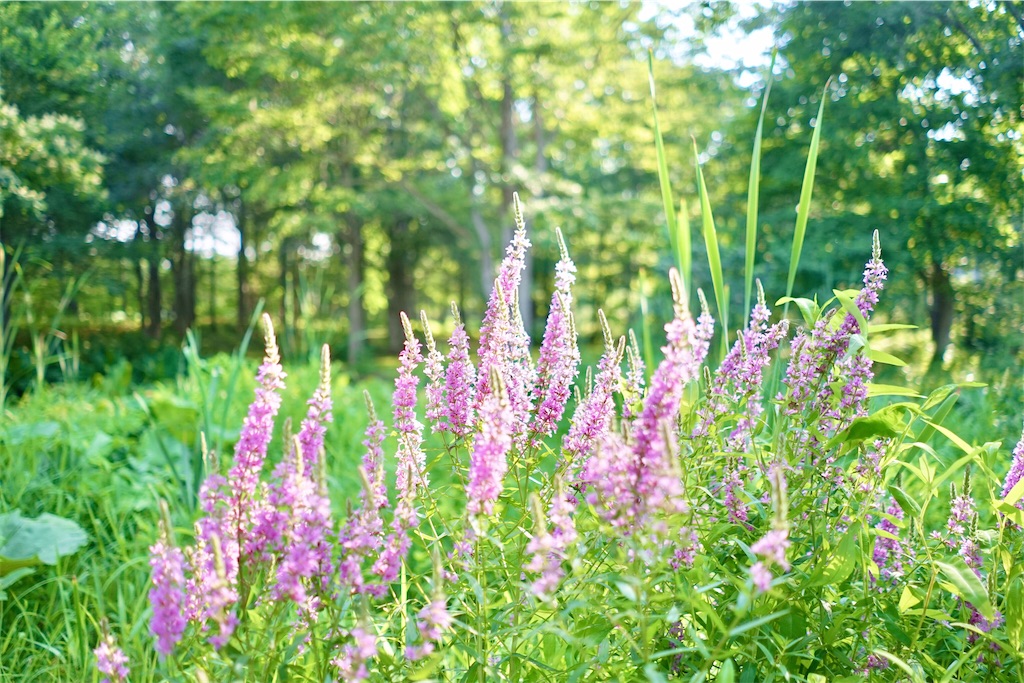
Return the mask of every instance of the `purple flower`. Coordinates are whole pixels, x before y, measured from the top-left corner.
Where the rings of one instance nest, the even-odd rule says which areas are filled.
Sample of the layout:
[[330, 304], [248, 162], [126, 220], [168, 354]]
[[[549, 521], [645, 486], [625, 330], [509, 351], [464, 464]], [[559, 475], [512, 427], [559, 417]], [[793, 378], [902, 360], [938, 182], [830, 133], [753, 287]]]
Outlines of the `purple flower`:
[[619, 344], [615, 344], [603, 312], [598, 310], [605, 341], [605, 350], [598, 364], [598, 372], [593, 388], [577, 406], [571, 421], [569, 430], [563, 441], [563, 457], [573, 469], [580, 467], [581, 462], [590, 457], [595, 440], [610, 430], [615, 409], [614, 393], [620, 383], [621, 375], [621, 363], [625, 340], [620, 337]]
[[320, 452], [322, 450], [327, 424], [333, 421], [332, 409], [330, 363], [330, 348], [325, 344], [321, 351], [320, 382], [317, 389], [307, 403], [308, 407], [307, 417], [303, 420], [298, 437], [304, 462], [305, 471], [311, 476], [318, 471]]
[[[904, 571], [903, 559], [907, 552], [902, 543], [897, 539], [880, 535], [876, 536], [873, 558], [879, 568], [881, 579], [894, 582], [903, 575]], [[876, 525], [876, 529], [894, 535], [898, 535], [899, 529], [889, 517], [899, 520], [904, 519], [904, 513], [901, 507], [890, 497], [888, 506], [884, 509], [887, 517], [883, 517]]]
[[754, 586], [758, 592], [762, 593], [770, 590], [771, 582], [773, 578], [772, 574], [763, 562], [758, 562], [750, 567], [751, 578]]
[[628, 361], [628, 369], [622, 388], [622, 416], [625, 421], [633, 421], [639, 414], [644, 395], [645, 379], [645, 365], [634, 333], [631, 328], [628, 332], [629, 338], [629, 343], [626, 347], [626, 354]]
[[503, 380], [492, 370], [492, 377], [486, 394], [479, 409], [481, 420], [480, 430], [475, 437], [470, 457], [467, 490], [467, 510], [471, 516], [489, 515], [502, 490], [504, 477], [508, 468], [507, 455], [512, 445], [514, 418]]
[[99, 644], [93, 651], [97, 659], [97, 668], [104, 677], [100, 683], [120, 683], [127, 680], [129, 672], [127, 665], [128, 659], [120, 648], [111, 634], [105, 633]]
[[787, 530], [772, 529], [750, 547], [751, 551], [768, 561], [768, 565], [776, 565], [784, 571], [789, 571], [790, 565], [786, 558], [786, 552], [790, 545]]
[[150, 547], [150, 563], [152, 570], [151, 586], [149, 598], [153, 611], [150, 625], [151, 631], [157, 639], [156, 649], [162, 655], [169, 655], [185, 630], [186, 622], [184, 610], [185, 602], [184, 556], [181, 550], [170, 543], [170, 531], [162, 519], [160, 525], [160, 536], [156, 543]]
[[514, 195], [516, 230], [503, 260], [491, 294], [481, 327], [479, 353], [480, 367], [477, 386], [475, 408], [479, 411], [486, 396], [490, 394], [491, 369], [496, 370], [504, 383], [512, 418], [512, 433], [521, 449], [525, 444], [529, 416], [532, 411], [531, 397], [536, 380], [536, 373], [530, 352], [530, 339], [524, 328], [519, 308], [518, 293], [525, 262], [526, 251], [531, 245], [527, 238], [518, 195]]
[[683, 504], [682, 483], [674, 467], [672, 447], [676, 432], [681, 399], [686, 385], [699, 375], [701, 365], [708, 352], [714, 322], [707, 310], [707, 305], [701, 293], [702, 312], [695, 326], [683, 298], [684, 289], [674, 268], [670, 275], [673, 287], [675, 318], [666, 325], [667, 343], [662, 349], [664, 357], [656, 370], [635, 427], [636, 495], [641, 508], [662, 509], [669, 511], [680, 511]]
[[396, 514], [409, 529], [418, 525], [418, 516], [414, 506], [417, 490], [429, 486], [425, 467], [425, 455], [422, 448], [423, 426], [416, 418], [417, 388], [419, 380], [414, 373], [416, 368], [423, 360], [420, 343], [413, 333], [410, 322], [405, 314], [400, 313], [406, 337], [404, 348], [399, 357], [400, 363], [399, 375], [396, 379], [393, 397], [394, 421], [399, 440], [397, 456], [396, 483], [399, 499]]
[[[1022, 435], [1013, 452], [1013, 461], [1010, 469], [1007, 474], [1001, 494], [1003, 498], [1007, 497], [1012, 489], [1024, 478], [1024, 431], [1022, 431]], [[1017, 508], [1024, 509], [1024, 497], [1016, 503]]]
[[366, 429], [366, 439], [362, 442], [366, 450], [362, 463], [363, 489], [360, 494], [360, 507], [348, 519], [339, 534], [339, 543], [344, 552], [339, 563], [339, 579], [342, 585], [351, 587], [357, 593], [373, 591], [375, 587], [364, 585], [363, 561], [381, 549], [384, 543], [384, 528], [380, 512], [389, 505], [384, 477], [382, 443], [386, 434], [384, 423], [378, 419], [368, 393], [363, 392], [370, 416], [370, 421]]
[[351, 630], [351, 641], [342, 646], [340, 654], [332, 660], [332, 666], [337, 670], [338, 680], [352, 683], [366, 680], [369, 675], [367, 664], [377, 653], [377, 638], [375, 634], [359, 625]]
[[445, 379], [446, 421], [445, 428], [457, 437], [463, 437], [472, 433], [473, 429], [476, 375], [476, 368], [470, 360], [469, 353], [469, 339], [467, 335], [457, 307], [453, 301], [451, 308], [455, 324], [449, 343], [448, 362]]
[[445, 401], [445, 370], [443, 364], [443, 355], [438, 351], [425, 311], [421, 310], [420, 316], [428, 351], [424, 366], [425, 374], [429, 382], [426, 388], [426, 419], [431, 425], [432, 432], [449, 431], [447, 420]]
[[560, 230], [556, 229], [561, 257], [556, 265], [555, 288], [551, 301], [550, 309], [539, 355], [535, 399], [539, 400], [532, 429], [535, 434], [548, 436], [554, 432], [562, 416], [570, 395], [570, 389], [576, 377], [580, 360], [576, 332], [571, 310], [572, 298], [571, 288], [575, 280], [575, 266], [569, 256]]
[[763, 410], [761, 399], [762, 382], [764, 370], [770, 365], [770, 353], [775, 350], [788, 331], [788, 321], [784, 320], [769, 328], [770, 311], [766, 305], [763, 290], [758, 280], [758, 297], [746, 329], [740, 333], [737, 340], [716, 371], [709, 392], [708, 402], [699, 412], [699, 423], [692, 436], [699, 437], [707, 434], [713, 424], [721, 430], [720, 420], [728, 413], [740, 416], [724, 444], [727, 451], [747, 451], [751, 445], [754, 429]]
[[575, 507], [564, 491], [560, 481], [556, 480], [554, 490], [547, 517], [551, 527], [549, 531], [540, 507], [540, 500], [534, 499], [535, 513], [535, 531], [533, 537], [526, 547], [526, 553], [532, 557], [525, 567], [525, 571], [540, 575], [531, 583], [531, 591], [541, 599], [545, 599], [553, 594], [564, 575], [562, 564], [570, 547], [577, 540], [577, 533], [572, 514]]
[[266, 349], [264, 361], [257, 375], [258, 384], [253, 402], [244, 421], [240, 437], [235, 449], [234, 463], [228, 478], [231, 488], [229, 504], [231, 515], [228, 525], [222, 528], [222, 535], [231, 539], [234, 543], [243, 544], [246, 539], [237, 537], [240, 531], [243, 535], [248, 531], [254, 510], [253, 504], [259, 488], [259, 479], [273, 431], [274, 421], [281, 403], [280, 390], [284, 388], [285, 374], [280, 364], [280, 357], [270, 316], [263, 314]]
[[434, 651], [436, 644], [441, 638], [444, 633], [450, 629], [453, 619], [448, 610], [447, 603], [443, 597], [438, 597], [427, 604], [418, 614], [416, 623], [422, 642], [419, 646], [412, 646], [408, 648], [406, 654], [408, 659], [414, 661], [430, 655]]

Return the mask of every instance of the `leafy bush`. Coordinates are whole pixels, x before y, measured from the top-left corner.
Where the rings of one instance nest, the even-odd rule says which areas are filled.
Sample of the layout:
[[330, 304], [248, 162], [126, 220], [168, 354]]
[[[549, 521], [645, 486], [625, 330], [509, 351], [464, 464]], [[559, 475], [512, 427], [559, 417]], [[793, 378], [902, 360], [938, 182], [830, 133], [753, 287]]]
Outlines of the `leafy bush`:
[[[518, 228], [501, 267], [481, 329], [476, 364], [458, 310], [447, 356], [442, 356], [422, 315], [423, 345], [407, 319], [389, 430], [370, 405], [359, 504], [335, 525], [328, 497], [323, 440], [333, 412], [326, 347], [321, 379], [297, 434], [283, 437], [282, 458], [267, 481], [262, 478], [285, 380], [270, 319], [265, 317], [266, 354], [230, 468], [213, 471], [203, 485], [191, 545], [177, 546], [168, 513], [152, 550], [151, 625], [163, 675], [172, 680], [636, 680], [799, 681], [1021, 679], [1024, 608], [1022, 481], [1024, 441], [1004, 482], [998, 443], [973, 448], [941, 424], [960, 388], [950, 384], [923, 398], [904, 388], [872, 383], [874, 362], [900, 362], [872, 348], [870, 341], [895, 326], [870, 322], [887, 274], [876, 235], [861, 290], [840, 291], [825, 305], [793, 298], [806, 323], [791, 336], [787, 318], [774, 323], [762, 291], [738, 339], [713, 372], [706, 363], [715, 326], [702, 293], [697, 319], [689, 309], [688, 284], [673, 270], [674, 316], [668, 323], [662, 361], [648, 374], [635, 340], [616, 339], [605, 323], [605, 353], [581, 383], [572, 306], [573, 265], [563, 244], [547, 325], [536, 363], [518, 313], [517, 295], [528, 242], [517, 203]], [[124, 660], [107, 634], [97, 651], [103, 673], [116, 680], [124, 676]], [[952, 466], [940, 468], [933, 441], [949, 440], [963, 454]], [[933, 524], [941, 491], [952, 485], [949, 513]], [[394, 499], [389, 495], [384, 452], [395, 452]], [[568, 434], [555, 438], [559, 423], [570, 410]], [[426, 387], [422, 407], [418, 390], [422, 365]], [[776, 358], [788, 339], [788, 362]]]

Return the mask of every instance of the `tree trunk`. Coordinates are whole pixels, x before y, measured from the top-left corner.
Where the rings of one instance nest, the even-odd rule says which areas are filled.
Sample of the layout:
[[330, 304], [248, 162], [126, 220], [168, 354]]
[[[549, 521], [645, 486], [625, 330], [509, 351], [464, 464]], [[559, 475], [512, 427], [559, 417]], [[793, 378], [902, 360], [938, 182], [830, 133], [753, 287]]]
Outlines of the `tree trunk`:
[[395, 354], [402, 350], [405, 337], [399, 314], [404, 311], [411, 320], [417, 319], [415, 292], [415, 283], [413, 277], [416, 249], [410, 242], [411, 219], [407, 217], [398, 217], [389, 227], [390, 248], [386, 263], [388, 274], [388, 351]]
[[347, 273], [347, 286], [349, 294], [348, 313], [349, 330], [347, 348], [347, 362], [350, 367], [354, 366], [361, 356], [365, 341], [365, 317], [363, 292], [364, 246], [361, 231], [361, 226], [355, 216], [347, 215], [343, 221], [347, 226], [347, 230], [337, 232], [336, 239], [342, 248], [341, 253]]
[[930, 286], [932, 297], [930, 312], [932, 337], [935, 347], [932, 365], [941, 365], [944, 354], [950, 343], [951, 333], [954, 315], [954, 293], [949, 272], [940, 263], [933, 261], [930, 276]]
[[156, 238], [155, 228], [151, 232], [151, 242], [147, 261], [148, 265], [147, 310], [148, 324], [146, 328], [146, 334], [153, 339], [159, 339], [162, 331], [162, 297], [160, 277], [160, 270], [162, 259], [159, 242]]
[[192, 217], [186, 201], [181, 200], [174, 209], [171, 228], [173, 237], [173, 247], [172, 270], [174, 286], [174, 327], [177, 334], [183, 336], [195, 321], [195, 272], [194, 255], [186, 246], [186, 236]]
[[248, 217], [244, 201], [239, 197], [236, 218], [236, 223], [239, 234], [239, 245], [236, 270], [237, 276], [237, 325], [240, 330], [246, 329], [252, 316], [251, 297], [249, 278], [250, 265], [247, 252], [247, 241], [250, 236], [250, 227], [248, 223]]

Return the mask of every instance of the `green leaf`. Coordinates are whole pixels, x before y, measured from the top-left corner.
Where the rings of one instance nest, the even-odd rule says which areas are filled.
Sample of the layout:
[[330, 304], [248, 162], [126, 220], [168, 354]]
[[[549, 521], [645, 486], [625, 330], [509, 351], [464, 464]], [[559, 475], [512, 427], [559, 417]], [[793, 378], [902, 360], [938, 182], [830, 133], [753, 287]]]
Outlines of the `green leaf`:
[[890, 485], [887, 490], [897, 502], [903, 510], [905, 514], [914, 518], [919, 518], [921, 513], [921, 509], [917, 502], [912, 499], [907, 493], [900, 488], [894, 485]]
[[943, 586], [952, 593], [970, 603], [988, 620], [994, 619], [994, 611], [985, 587], [972, 569], [967, 566], [960, 557], [952, 557], [948, 562], [936, 561], [935, 565], [939, 571], [948, 581]]
[[832, 291], [844, 310], [853, 317], [857, 321], [859, 333], [866, 336], [869, 328], [866, 320], [849, 291], [845, 291], [834, 289]]
[[75, 522], [49, 513], [44, 513], [35, 519], [23, 517], [18, 510], [0, 516], [0, 577], [15, 570], [40, 564], [55, 565], [59, 558], [74, 553], [87, 542], [87, 536], [83, 529]]
[[733, 661], [731, 658], [725, 660], [722, 664], [720, 669], [715, 679], [715, 683], [734, 683], [736, 676], [735, 666]]
[[789, 613], [789, 610], [782, 610], [777, 612], [757, 618], [739, 625], [729, 631], [729, 637], [732, 638], [771, 622]]
[[907, 364], [902, 360], [888, 353], [874, 349], [868, 349], [867, 354], [868, 358], [873, 361], [898, 367], [903, 367]]
[[868, 397], [887, 396], [896, 396], [916, 398], [922, 398], [924, 397], [912, 389], [896, 385], [867, 383]]
[[974, 449], [960, 437], [947, 428], [937, 423], [930, 420], [925, 420], [926, 424], [932, 428], [940, 432], [965, 453], [972, 453]]
[[860, 557], [858, 551], [858, 536], [862, 525], [857, 521], [845, 533], [826, 564], [820, 565], [811, 576], [806, 584], [810, 587], [825, 586], [839, 584], [848, 578], [856, 567]]
[[814, 183], [814, 179], [823, 123], [824, 109], [828, 84], [823, 90], [805, 168], [798, 207], [787, 281], [786, 296], [792, 296], [794, 282], [799, 263], [806, 231], [810, 208], [810, 204]]
[[831, 449], [842, 443], [851, 446], [855, 443], [878, 437], [893, 438], [897, 436], [904, 430], [906, 426], [903, 420], [903, 415], [906, 410], [906, 404], [894, 404], [882, 408], [869, 416], [855, 418], [849, 427], [832, 438], [826, 448]]
[[761, 108], [755, 133], [748, 184], [746, 227], [744, 279], [745, 287], [744, 307], [743, 314], [748, 314], [751, 309], [754, 261], [756, 253], [756, 245], [761, 157], [763, 129], [767, 106], [773, 80], [772, 74], [777, 53], [774, 49], [766, 78], [766, 88], [762, 97]]
[[679, 230], [672, 196], [670, 180], [663, 138], [659, 123], [654, 73], [653, 52], [648, 50], [648, 72], [653, 114], [659, 181], [662, 199], [671, 246], [686, 289], [691, 288], [690, 241], [689, 228], [685, 213], [681, 212], [687, 225], [685, 231]]
[[702, 223], [702, 229], [720, 322], [722, 326], [722, 336], [723, 350], [728, 346], [728, 300], [724, 283], [716, 229], [703, 173], [698, 159], [698, 150], [694, 139], [693, 145], [701, 209]]
[[917, 325], [890, 323], [886, 323], [882, 324], [868, 324], [868, 331], [869, 335], [879, 333], [896, 330], [913, 329], [918, 329]]
[[901, 613], [905, 613], [909, 609], [921, 603], [921, 599], [914, 595], [909, 586], [904, 586], [898, 606]]
[[1017, 578], [1007, 591], [1003, 604], [1003, 609], [1006, 621], [1006, 631], [1010, 646], [1016, 651], [1020, 651], [1024, 642], [1024, 580]]
[[779, 299], [775, 305], [777, 306], [791, 302], [796, 304], [801, 313], [805, 323], [809, 328], [814, 326], [820, 314], [820, 308], [816, 302], [809, 299], [786, 296]]
[[1007, 505], [1013, 506], [1024, 497], [1024, 478], [1023, 478], [1015, 484], [1007, 494], [1002, 502]]

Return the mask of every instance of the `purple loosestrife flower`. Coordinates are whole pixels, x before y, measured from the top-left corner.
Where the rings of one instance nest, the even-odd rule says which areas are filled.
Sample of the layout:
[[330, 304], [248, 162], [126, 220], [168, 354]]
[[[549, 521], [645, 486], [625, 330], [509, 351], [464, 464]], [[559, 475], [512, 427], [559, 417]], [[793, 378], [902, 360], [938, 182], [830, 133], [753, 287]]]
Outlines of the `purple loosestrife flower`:
[[[879, 576], [883, 580], [894, 584], [904, 573], [904, 566], [903, 561], [907, 552], [902, 543], [897, 539], [879, 535], [876, 537], [873, 558], [879, 569]], [[901, 507], [890, 497], [885, 513], [888, 517], [884, 517], [875, 525], [878, 530], [894, 535], [898, 535], [899, 528], [889, 517], [900, 520], [904, 519], [904, 513]]]
[[475, 436], [470, 458], [467, 489], [467, 511], [471, 516], [490, 515], [502, 490], [504, 477], [508, 469], [507, 455], [512, 446], [514, 418], [504, 382], [494, 369], [480, 409], [480, 430]]
[[338, 680], [348, 683], [354, 683], [366, 680], [369, 675], [367, 664], [377, 653], [377, 636], [369, 630], [361, 626], [356, 626], [350, 633], [352, 640], [342, 646], [340, 654], [331, 661], [338, 674]]
[[954, 485], [950, 507], [950, 512], [946, 526], [947, 534], [946, 545], [951, 548], [956, 548], [958, 554], [964, 561], [967, 566], [972, 568], [977, 575], [981, 576], [981, 569], [983, 562], [979, 545], [976, 538], [978, 516], [976, 505], [970, 490], [970, 480], [965, 478], [965, 485], [961, 494], [957, 495]]
[[707, 305], [701, 292], [702, 312], [696, 326], [686, 307], [683, 286], [675, 269], [669, 272], [673, 290], [675, 317], [665, 327], [668, 343], [662, 348], [664, 358], [656, 370], [635, 427], [636, 487], [635, 493], [641, 508], [662, 509], [673, 512], [682, 511], [683, 499], [682, 482], [673, 467], [672, 443], [675, 438], [681, 400], [686, 385], [699, 375], [701, 365], [708, 352], [714, 322], [707, 310]]
[[572, 418], [569, 430], [563, 441], [563, 458], [568, 462], [571, 469], [576, 470], [590, 457], [596, 439], [608, 432], [611, 428], [615, 410], [614, 393], [620, 383], [621, 375], [621, 364], [625, 341], [622, 337], [616, 346], [613, 340], [610, 329], [603, 313], [600, 309], [598, 313], [604, 337], [605, 350], [598, 364], [598, 372], [593, 388], [577, 406]]
[[539, 500], [534, 497], [535, 519], [535, 533], [525, 550], [531, 557], [525, 568], [527, 572], [540, 575], [531, 583], [531, 592], [541, 599], [546, 599], [552, 596], [564, 574], [562, 564], [570, 547], [577, 540], [577, 532], [572, 514], [575, 508], [573, 501], [567, 497], [560, 480], [555, 480], [554, 491], [547, 516], [551, 528], [549, 532]]
[[[1024, 477], [1024, 431], [1022, 431], [1022, 435], [1013, 452], [1013, 461], [1010, 469], [1007, 474], [1001, 494], [1003, 498], [1008, 497], [1011, 491]], [[1017, 501], [1016, 506], [1021, 509], [1024, 509], [1024, 498]]]
[[423, 361], [420, 342], [415, 336], [407, 315], [400, 313], [401, 320], [406, 337], [405, 346], [399, 357], [400, 363], [399, 375], [396, 379], [393, 397], [394, 423], [398, 433], [397, 472], [396, 486], [399, 496], [399, 513], [410, 528], [417, 526], [418, 517], [413, 503], [417, 490], [429, 486], [425, 468], [425, 455], [422, 448], [423, 436], [423, 426], [416, 418], [417, 388], [419, 380], [414, 373], [417, 366]]
[[740, 416], [724, 445], [727, 451], [745, 451], [751, 446], [754, 428], [764, 409], [760, 397], [764, 371], [770, 364], [770, 353], [775, 350], [788, 331], [788, 320], [783, 320], [773, 326], [768, 326], [770, 311], [766, 305], [762, 286], [759, 280], [757, 284], [758, 293], [757, 302], [752, 311], [747, 328], [740, 333], [737, 340], [717, 370], [710, 388], [708, 404], [700, 409], [698, 426], [694, 431], [694, 437], [704, 436], [725, 414], [731, 412]]
[[750, 550], [762, 559], [751, 567], [751, 575], [755, 586], [759, 592], [766, 592], [770, 586], [772, 575], [769, 567], [776, 566], [783, 572], [788, 572], [791, 566], [786, 557], [786, 551], [789, 547], [788, 531], [783, 529], [773, 529], [765, 534], [760, 540], [751, 545]]
[[[181, 638], [186, 626], [185, 611], [185, 601], [184, 556], [181, 550], [173, 545], [170, 536], [170, 529], [165, 517], [160, 520], [160, 534], [156, 543], [150, 547], [150, 563], [152, 570], [151, 587], [149, 597], [153, 612], [150, 624], [151, 631], [157, 639], [156, 649], [161, 655], [168, 656]], [[166, 512], [166, 504], [162, 502], [161, 508]]]
[[[1002, 613], [998, 610], [994, 610], [994, 615], [992, 620], [987, 619], [971, 604], [967, 603], [970, 609], [969, 623], [977, 628], [984, 633], [989, 633], [995, 629], [1001, 627], [1005, 621]], [[972, 631], [968, 631], [967, 638], [968, 644], [972, 645], [978, 641], [981, 637], [979, 634]], [[996, 643], [992, 643], [992, 650], [998, 650]]]
[[536, 395], [538, 402], [533, 428], [535, 434], [549, 436], [554, 432], [562, 416], [569, 398], [571, 386], [577, 376], [580, 359], [576, 332], [571, 310], [572, 302], [571, 288], [575, 280], [575, 266], [569, 256], [560, 230], [555, 228], [561, 256], [555, 268], [555, 291], [552, 296], [550, 308], [539, 356]]
[[473, 429], [476, 375], [476, 368], [469, 358], [469, 339], [454, 301], [450, 306], [456, 325], [449, 340], [448, 364], [446, 369], [445, 388], [447, 430], [457, 437], [464, 437], [472, 433]]
[[636, 494], [637, 462], [632, 446], [618, 433], [608, 430], [596, 440], [594, 453], [586, 462], [582, 475], [582, 482], [587, 491], [586, 501], [595, 507], [599, 515], [614, 527], [628, 534], [632, 532], [634, 524], [643, 515], [642, 503]]
[[339, 542], [343, 550], [339, 568], [339, 581], [357, 593], [372, 592], [376, 589], [364, 583], [363, 566], [364, 560], [381, 549], [384, 542], [384, 528], [380, 512], [388, 506], [387, 490], [384, 478], [382, 445], [386, 432], [384, 423], [378, 419], [368, 393], [364, 393], [370, 417], [363, 445], [366, 449], [361, 468], [363, 480], [363, 489], [360, 494], [361, 506], [350, 516], [339, 534]]
[[113, 636], [105, 632], [99, 644], [93, 651], [97, 659], [97, 668], [104, 677], [100, 683], [121, 683], [127, 680], [129, 672], [127, 665], [128, 660], [124, 653], [117, 644]]
[[480, 368], [476, 390], [476, 410], [480, 410], [485, 397], [490, 393], [491, 369], [497, 370], [504, 383], [513, 420], [513, 433], [520, 447], [524, 447], [529, 416], [532, 410], [531, 398], [536, 380], [536, 373], [530, 352], [530, 340], [524, 328], [519, 308], [518, 294], [525, 262], [526, 251], [532, 245], [527, 238], [518, 195], [514, 195], [514, 207], [516, 230], [503, 260], [491, 294], [480, 331], [480, 345], [479, 350]]
[[633, 421], [639, 414], [644, 396], [645, 378], [645, 365], [634, 333], [632, 329], [628, 331], [629, 343], [626, 349], [626, 354], [628, 358], [628, 369], [622, 389], [622, 418], [626, 421]]
[[264, 360], [257, 375], [258, 384], [253, 402], [244, 421], [240, 437], [235, 449], [234, 463], [230, 471], [228, 479], [231, 489], [229, 503], [231, 514], [227, 527], [222, 529], [222, 535], [239, 544], [244, 544], [246, 539], [239, 536], [248, 532], [254, 510], [253, 506], [259, 487], [259, 479], [273, 431], [274, 421], [281, 404], [280, 390], [284, 388], [285, 374], [281, 366], [279, 352], [270, 317], [264, 313], [263, 320], [266, 348]]
[[444, 596], [436, 597], [421, 610], [417, 616], [416, 626], [422, 640], [420, 645], [407, 648], [406, 655], [409, 660], [414, 661], [427, 657], [434, 652], [436, 644], [451, 627], [453, 619], [449, 611]]
[[305, 470], [311, 476], [319, 469], [319, 454], [323, 446], [327, 424], [333, 421], [331, 390], [330, 348], [325, 344], [321, 351], [320, 380], [318, 387], [308, 402], [308, 409], [306, 417], [302, 422], [298, 436]]
[[425, 311], [421, 310], [420, 317], [428, 351], [424, 365], [425, 374], [429, 382], [426, 388], [426, 418], [431, 427], [432, 432], [445, 431], [450, 431], [450, 427], [447, 423], [445, 400], [445, 371], [443, 363], [444, 357], [437, 348]]

